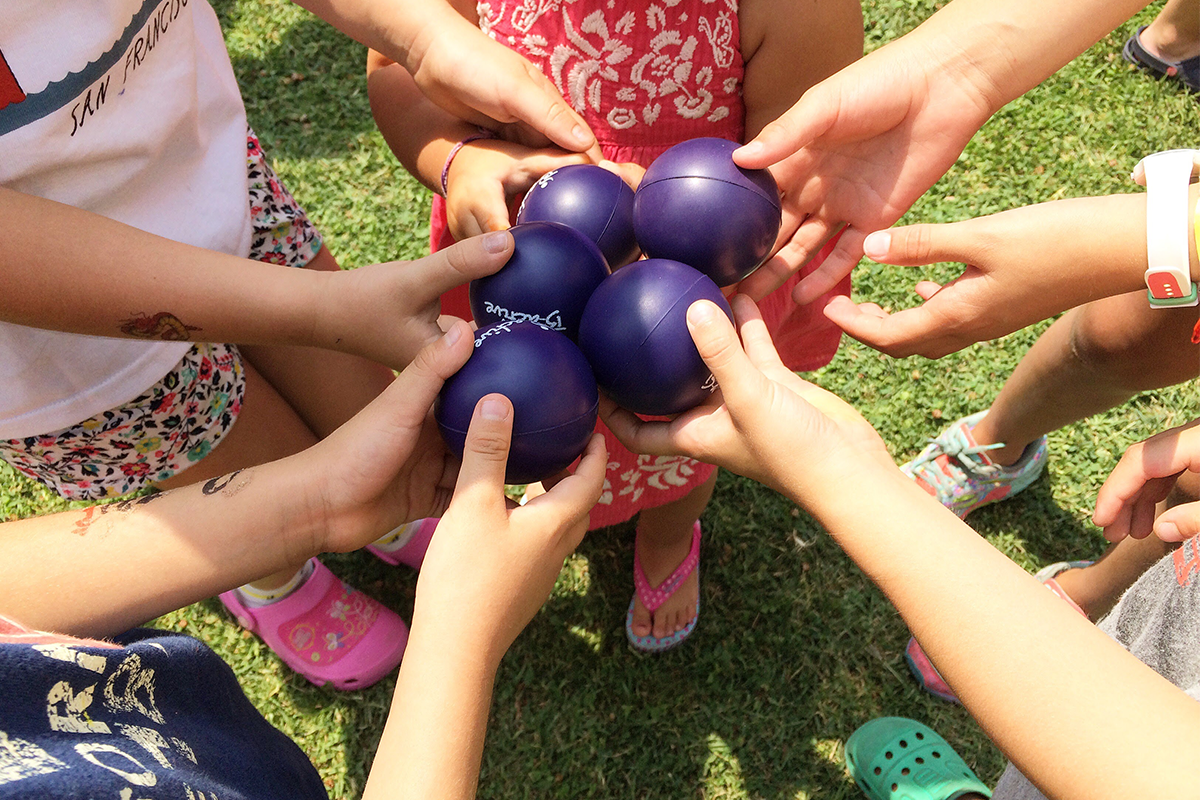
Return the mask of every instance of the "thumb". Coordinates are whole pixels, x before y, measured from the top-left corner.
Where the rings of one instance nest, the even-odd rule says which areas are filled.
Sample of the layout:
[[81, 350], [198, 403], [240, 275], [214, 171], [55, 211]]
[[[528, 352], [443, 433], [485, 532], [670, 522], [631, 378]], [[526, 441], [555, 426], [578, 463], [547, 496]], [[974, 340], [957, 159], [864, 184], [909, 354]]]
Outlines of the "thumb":
[[765, 168], [792, 155], [825, 133], [837, 119], [837, 105], [830, 102], [832, 93], [822, 91], [819, 83], [803, 95], [792, 107], [776, 120], [766, 125], [755, 138], [734, 152], [733, 159], [738, 166], [749, 169]]
[[506, 264], [512, 253], [514, 244], [509, 231], [493, 231], [461, 241], [450, 247], [405, 265], [411, 277], [411, 285], [422, 300], [433, 301], [447, 291], [477, 278], [495, 273]]
[[731, 413], [758, 398], [766, 396], [769, 391], [768, 381], [753, 364], [743, 348], [733, 324], [723, 311], [710, 301], [702, 300], [692, 304], [687, 311], [687, 323], [693, 340], [701, 357], [711, 371], [720, 389], [725, 402]]
[[539, 70], [526, 63], [525, 78], [506, 88], [505, 96], [507, 101], [505, 111], [511, 119], [521, 121], [539, 132], [556, 145], [571, 152], [586, 152], [598, 150], [597, 140], [584, 119], [571, 108], [551, 82]]
[[943, 261], [968, 263], [973, 261], [973, 250], [962, 234], [962, 223], [947, 223], [943, 224], [919, 224], [870, 233], [863, 242], [863, 252], [870, 258], [881, 263], [904, 266], [924, 265]]
[[502, 395], [493, 393], [484, 396], [476, 405], [466, 438], [463, 457], [454, 494], [455, 500], [467, 502], [469, 508], [492, 512], [506, 510], [504, 491], [505, 473], [510, 446], [513, 420], [513, 408], [510, 400]]
[[1154, 522], [1153, 531], [1156, 536], [1165, 542], [1179, 542], [1200, 534], [1200, 502], [1193, 502], [1176, 506], [1162, 513]]

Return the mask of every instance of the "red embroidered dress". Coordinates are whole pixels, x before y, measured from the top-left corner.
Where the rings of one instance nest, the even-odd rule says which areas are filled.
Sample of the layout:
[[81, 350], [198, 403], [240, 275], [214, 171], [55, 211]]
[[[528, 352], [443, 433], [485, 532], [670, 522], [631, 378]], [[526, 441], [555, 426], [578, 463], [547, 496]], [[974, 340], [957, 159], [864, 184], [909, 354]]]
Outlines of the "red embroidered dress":
[[[526, 57], [544, 73], [591, 126], [607, 159], [647, 166], [670, 146], [689, 139], [708, 136], [743, 142], [745, 117], [741, 91], [743, 73], [736, 0], [491, 0], [477, 5], [480, 28], [488, 35]], [[592, 529], [623, 522], [639, 510], [677, 500], [710, 477], [714, 467], [687, 458], [638, 456], [623, 448], [601, 423], [597, 426], [605, 435], [610, 457], [604, 493], [590, 520]], [[823, 300], [801, 308], [791, 301], [791, 291], [799, 275], [759, 304], [785, 363], [795, 370], [811, 370], [829, 363], [838, 346], [841, 332], [820, 313]], [[434, 197], [430, 240], [435, 251], [454, 242], [446, 227], [444, 200]], [[444, 312], [470, 318], [465, 287], [442, 298]], [[823, 251], [804, 271], [815, 269], [827, 252]], [[848, 277], [834, 293], [849, 294]]]

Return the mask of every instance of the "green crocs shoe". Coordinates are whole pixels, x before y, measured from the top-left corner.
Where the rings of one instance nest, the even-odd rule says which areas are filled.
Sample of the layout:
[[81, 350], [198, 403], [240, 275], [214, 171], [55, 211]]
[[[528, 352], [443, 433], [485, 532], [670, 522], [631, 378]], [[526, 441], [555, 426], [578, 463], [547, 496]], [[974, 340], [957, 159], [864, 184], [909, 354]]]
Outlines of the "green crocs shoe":
[[870, 721], [858, 728], [845, 743], [845, 760], [850, 773], [858, 786], [871, 800], [954, 800], [974, 793], [990, 799], [991, 793], [947, 742], [924, 723], [902, 717], [881, 717]]

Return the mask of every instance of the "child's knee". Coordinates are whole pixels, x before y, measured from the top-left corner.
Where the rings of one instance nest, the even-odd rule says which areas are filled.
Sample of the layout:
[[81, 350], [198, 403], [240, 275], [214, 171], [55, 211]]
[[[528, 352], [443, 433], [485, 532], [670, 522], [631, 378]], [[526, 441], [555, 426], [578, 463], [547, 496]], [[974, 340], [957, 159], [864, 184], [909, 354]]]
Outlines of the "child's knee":
[[1099, 379], [1115, 387], [1135, 391], [1159, 388], [1183, 382], [1200, 375], [1200, 349], [1190, 342], [1192, 320], [1170, 311], [1152, 309], [1145, 303], [1144, 295], [1138, 298], [1140, 305], [1120, 297], [1122, 303], [1092, 303], [1074, 312], [1078, 315], [1071, 328], [1070, 343], [1072, 356]]

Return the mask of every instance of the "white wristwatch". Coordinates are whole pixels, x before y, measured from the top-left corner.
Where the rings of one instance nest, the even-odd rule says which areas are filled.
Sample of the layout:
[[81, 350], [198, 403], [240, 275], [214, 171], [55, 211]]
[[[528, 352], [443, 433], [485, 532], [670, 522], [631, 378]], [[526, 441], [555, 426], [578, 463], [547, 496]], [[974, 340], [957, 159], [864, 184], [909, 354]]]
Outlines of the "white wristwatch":
[[1190, 227], [1189, 188], [1196, 150], [1178, 149], [1154, 153], [1142, 159], [1147, 190], [1147, 267], [1145, 277], [1150, 305], [1155, 308], [1196, 306], [1199, 302], [1196, 284], [1192, 282], [1189, 265], [1189, 237]]

